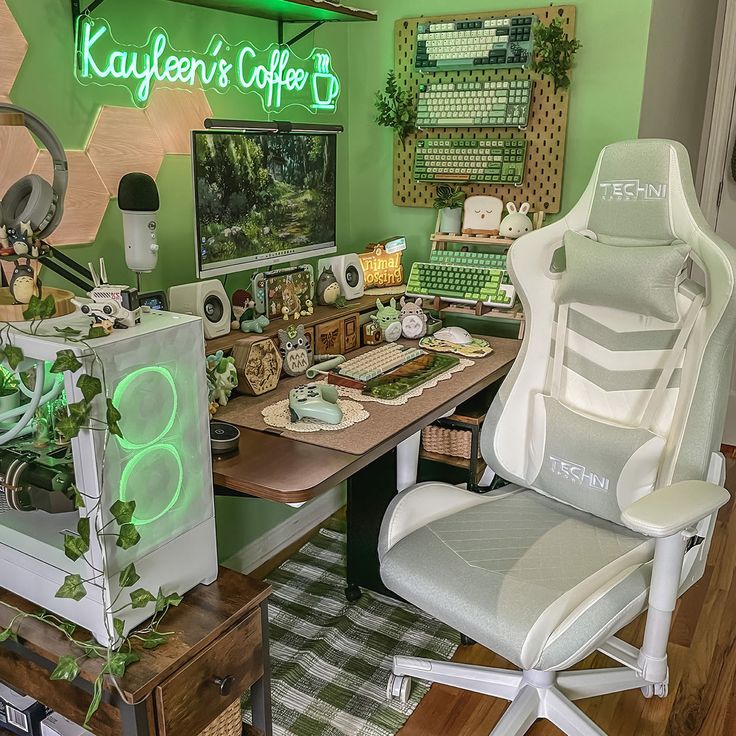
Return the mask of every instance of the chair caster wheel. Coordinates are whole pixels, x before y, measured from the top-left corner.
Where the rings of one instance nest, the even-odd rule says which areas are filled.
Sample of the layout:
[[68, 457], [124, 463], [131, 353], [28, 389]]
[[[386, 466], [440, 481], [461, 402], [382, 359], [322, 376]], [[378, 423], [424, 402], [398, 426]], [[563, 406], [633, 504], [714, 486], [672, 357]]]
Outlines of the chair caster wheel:
[[410, 696], [412, 683], [410, 677], [406, 676], [399, 676], [392, 674], [389, 677], [387, 687], [387, 700], [397, 699], [403, 704], [407, 703]]
[[351, 584], [346, 587], [344, 591], [345, 597], [348, 602], [353, 603], [359, 600], [362, 596], [362, 592], [359, 586]]
[[467, 646], [469, 645], [473, 645], [477, 643], [475, 640], [464, 634], [461, 634], [460, 637], [461, 645]]
[[641, 692], [646, 699], [650, 699], [654, 697], [665, 698], [668, 696], [668, 682], [660, 683], [651, 684], [641, 688]]

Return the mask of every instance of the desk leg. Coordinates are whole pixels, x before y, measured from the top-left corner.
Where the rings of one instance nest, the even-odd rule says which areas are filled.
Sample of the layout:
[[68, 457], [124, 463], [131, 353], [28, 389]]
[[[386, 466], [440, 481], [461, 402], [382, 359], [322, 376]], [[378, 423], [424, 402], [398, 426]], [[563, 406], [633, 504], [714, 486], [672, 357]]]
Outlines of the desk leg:
[[395, 596], [383, 584], [380, 578], [378, 555], [378, 540], [381, 524], [387, 508], [397, 492], [397, 478], [396, 449], [385, 454], [352, 476], [347, 483], [347, 586], [345, 592], [346, 598], [351, 602], [357, 600], [361, 594], [361, 587], [387, 595]]
[[154, 732], [151, 728], [151, 723], [149, 717], [147, 701], [133, 705], [129, 705], [121, 702], [118, 706], [121, 718], [123, 736], [154, 736]]
[[261, 605], [262, 639], [263, 676], [250, 687], [251, 697], [253, 725], [257, 728], [266, 736], [272, 736], [271, 688], [270, 673], [268, 610], [268, 601], [264, 601]]

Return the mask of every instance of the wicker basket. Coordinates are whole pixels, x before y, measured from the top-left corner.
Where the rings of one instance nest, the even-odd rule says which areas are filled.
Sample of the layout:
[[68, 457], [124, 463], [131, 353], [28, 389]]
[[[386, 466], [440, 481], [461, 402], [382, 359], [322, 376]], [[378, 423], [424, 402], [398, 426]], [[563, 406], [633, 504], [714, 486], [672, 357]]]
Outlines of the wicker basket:
[[214, 721], [201, 732], [198, 736], [241, 736], [243, 732], [243, 726], [240, 699], [237, 699]]
[[422, 431], [422, 443], [425, 450], [436, 454], [453, 456], [469, 460], [471, 456], [472, 431], [446, 428], [434, 425], [430, 425]]

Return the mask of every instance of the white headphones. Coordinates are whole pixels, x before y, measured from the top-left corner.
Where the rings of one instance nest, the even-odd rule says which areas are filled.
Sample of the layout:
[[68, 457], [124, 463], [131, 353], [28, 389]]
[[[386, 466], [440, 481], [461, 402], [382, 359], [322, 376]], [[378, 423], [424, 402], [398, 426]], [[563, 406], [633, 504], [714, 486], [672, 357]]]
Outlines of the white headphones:
[[10, 187], [0, 202], [0, 225], [20, 231], [20, 224], [28, 222], [36, 238], [48, 237], [60, 223], [63, 213], [64, 199], [68, 182], [68, 167], [65, 152], [57, 136], [42, 120], [27, 110], [17, 106], [8, 104], [0, 104], [0, 113], [21, 113], [24, 117], [24, 126], [38, 137], [48, 150], [53, 162], [53, 183], [49, 184], [46, 180], [35, 174], [26, 175]]

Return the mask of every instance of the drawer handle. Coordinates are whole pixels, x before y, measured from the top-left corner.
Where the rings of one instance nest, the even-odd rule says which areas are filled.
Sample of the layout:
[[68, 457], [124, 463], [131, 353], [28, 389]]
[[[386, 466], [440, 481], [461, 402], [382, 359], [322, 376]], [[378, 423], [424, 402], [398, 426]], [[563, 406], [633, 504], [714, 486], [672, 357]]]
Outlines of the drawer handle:
[[225, 696], [229, 695], [232, 690], [235, 680], [235, 676], [227, 676], [223, 678], [214, 678], [214, 684], [218, 687], [221, 696]]

